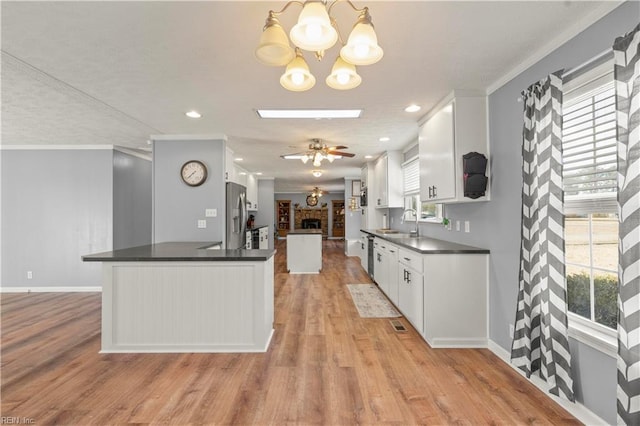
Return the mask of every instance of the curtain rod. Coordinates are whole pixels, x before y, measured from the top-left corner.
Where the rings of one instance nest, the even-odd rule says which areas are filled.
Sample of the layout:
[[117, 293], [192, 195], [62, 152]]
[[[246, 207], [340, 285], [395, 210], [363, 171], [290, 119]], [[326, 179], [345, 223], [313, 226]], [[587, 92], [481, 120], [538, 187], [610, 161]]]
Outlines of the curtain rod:
[[[593, 57], [583, 63], [563, 72], [562, 76], [563, 82], [567, 82], [572, 80], [586, 70], [586, 68], [592, 68], [601, 64], [613, 58], [613, 48], [609, 48], [604, 51]], [[523, 100], [522, 96], [517, 97], [517, 102], [522, 102]]]

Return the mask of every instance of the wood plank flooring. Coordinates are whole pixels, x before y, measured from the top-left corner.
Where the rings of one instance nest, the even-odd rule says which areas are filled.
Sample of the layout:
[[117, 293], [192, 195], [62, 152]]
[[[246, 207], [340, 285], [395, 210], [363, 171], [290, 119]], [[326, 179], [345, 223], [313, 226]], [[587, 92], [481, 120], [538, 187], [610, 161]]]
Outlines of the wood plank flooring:
[[395, 332], [387, 319], [359, 318], [345, 284], [371, 282], [357, 259], [343, 256], [343, 241], [324, 241], [323, 270], [320, 275], [290, 275], [286, 272], [285, 241], [278, 241], [275, 270], [275, 334], [267, 354], [100, 354], [100, 294], [90, 293], [1, 294], [1, 415], [30, 420], [36, 425], [189, 424], [287, 425], [291, 424], [364, 425], [457, 424], [576, 424], [580, 423], [487, 350], [432, 350], [402, 317], [408, 332]]

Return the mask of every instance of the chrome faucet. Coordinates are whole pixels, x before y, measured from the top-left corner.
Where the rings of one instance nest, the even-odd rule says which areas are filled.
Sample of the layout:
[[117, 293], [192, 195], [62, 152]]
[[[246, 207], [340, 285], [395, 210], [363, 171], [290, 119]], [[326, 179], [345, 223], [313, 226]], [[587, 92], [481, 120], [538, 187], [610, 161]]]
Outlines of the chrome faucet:
[[410, 231], [410, 235], [417, 237], [419, 236], [419, 230], [417, 212], [415, 209], [408, 208], [410, 209], [405, 209], [401, 217], [401, 223], [404, 223], [405, 217], [405, 215], [409, 212], [413, 213], [415, 217], [415, 229], [414, 231]]

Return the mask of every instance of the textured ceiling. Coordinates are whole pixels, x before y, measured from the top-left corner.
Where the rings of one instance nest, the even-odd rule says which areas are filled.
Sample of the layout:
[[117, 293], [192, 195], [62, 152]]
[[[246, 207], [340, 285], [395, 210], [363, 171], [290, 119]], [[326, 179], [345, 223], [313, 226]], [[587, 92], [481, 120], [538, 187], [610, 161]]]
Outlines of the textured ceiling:
[[[317, 185], [329, 190], [341, 188], [344, 176], [358, 176], [366, 154], [376, 156], [385, 150], [403, 149], [417, 140], [418, 119], [453, 89], [486, 91], [524, 63], [544, 53], [615, 7], [619, 2], [554, 1], [498, 2], [372, 1], [355, 3], [360, 7], [368, 5], [385, 57], [377, 64], [357, 68], [364, 81], [359, 88], [344, 92], [332, 90], [323, 83], [338, 52], [337, 46], [329, 50], [321, 63], [310, 54], [304, 54], [318, 82], [309, 92], [293, 93], [282, 89], [277, 80], [284, 69], [263, 66], [252, 56], [269, 9], [280, 10], [284, 2], [259, 1], [165, 2], [13, 2], [2, 2], [2, 145], [106, 144], [146, 150], [150, 134], [224, 134], [245, 168], [276, 179], [276, 191], [302, 191]], [[279, 155], [304, 150], [311, 137], [346, 146], [356, 157], [323, 164], [324, 176], [313, 179], [310, 164], [280, 159]], [[363, 117], [356, 120], [260, 120], [255, 113], [256, 108], [363, 108]], [[341, 33], [345, 38], [357, 16], [346, 3], [333, 6]], [[293, 5], [280, 19], [286, 31], [294, 24], [300, 7]], [[412, 102], [424, 106], [420, 113], [409, 114], [402, 110]], [[183, 113], [194, 108], [204, 114], [201, 120], [188, 119]], [[390, 142], [378, 142], [385, 135]]]

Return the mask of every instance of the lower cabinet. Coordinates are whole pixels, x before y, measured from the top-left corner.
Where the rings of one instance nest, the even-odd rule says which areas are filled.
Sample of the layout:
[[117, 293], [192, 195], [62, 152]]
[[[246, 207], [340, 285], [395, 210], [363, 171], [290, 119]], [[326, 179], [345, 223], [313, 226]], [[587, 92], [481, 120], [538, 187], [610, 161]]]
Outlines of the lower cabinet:
[[380, 288], [394, 304], [398, 304], [398, 282], [397, 278], [398, 262], [398, 247], [382, 239], [375, 238], [374, 243], [374, 277]]
[[404, 315], [418, 332], [424, 336], [424, 280], [422, 260], [419, 254], [400, 249], [399, 251], [398, 272], [398, 295], [399, 301], [398, 306]]
[[269, 243], [268, 239], [269, 233], [269, 228], [270, 227], [266, 226], [259, 229], [259, 244], [257, 248], [263, 250], [265, 250], [269, 248]]
[[434, 254], [424, 256], [424, 329], [423, 336], [431, 347], [486, 347], [488, 343], [487, 310], [487, 288], [488, 254]]

